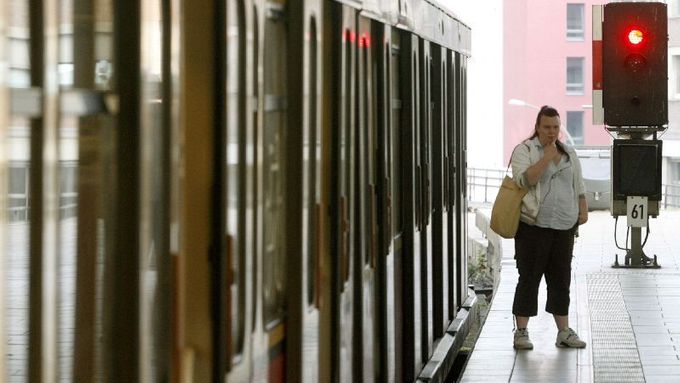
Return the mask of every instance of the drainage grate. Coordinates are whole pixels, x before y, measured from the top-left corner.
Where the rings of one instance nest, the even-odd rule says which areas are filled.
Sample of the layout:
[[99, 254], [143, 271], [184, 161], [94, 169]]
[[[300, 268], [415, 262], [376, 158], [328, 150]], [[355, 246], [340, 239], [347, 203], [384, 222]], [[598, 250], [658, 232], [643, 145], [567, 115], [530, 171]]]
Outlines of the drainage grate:
[[588, 300], [590, 312], [594, 379], [595, 382], [645, 382], [641, 363], [629, 315], [626, 308], [618, 276], [611, 274], [588, 274], [587, 278], [588, 290]]

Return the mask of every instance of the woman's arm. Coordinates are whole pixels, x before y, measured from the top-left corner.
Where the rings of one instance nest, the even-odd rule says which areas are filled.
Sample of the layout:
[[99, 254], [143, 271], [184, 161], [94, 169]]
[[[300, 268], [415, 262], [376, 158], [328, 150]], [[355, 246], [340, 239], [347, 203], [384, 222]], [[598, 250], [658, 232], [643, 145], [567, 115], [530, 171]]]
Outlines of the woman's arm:
[[556, 146], [554, 142], [543, 147], [544, 151], [543, 157], [535, 164], [527, 168], [525, 175], [528, 184], [532, 186], [537, 184], [540, 179], [542, 175], [548, 167], [551, 161], [557, 158], [561, 155]]
[[526, 169], [531, 166], [530, 150], [528, 145], [525, 143], [521, 143], [513, 149], [511, 157], [511, 161], [513, 178], [518, 185], [525, 188], [529, 187], [525, 178]]
[[575, 181], [574, 187], [579, 199], [579, 208], [578, 223], [583, 224], [587, 222], [588, 218], [588, 206], [586, 197], [585, 192], [586, 194], [585, 184], [583, 179], [581, 163], [576, 152], [572, 150], [570, 155], [573, 159], [575, 166]]

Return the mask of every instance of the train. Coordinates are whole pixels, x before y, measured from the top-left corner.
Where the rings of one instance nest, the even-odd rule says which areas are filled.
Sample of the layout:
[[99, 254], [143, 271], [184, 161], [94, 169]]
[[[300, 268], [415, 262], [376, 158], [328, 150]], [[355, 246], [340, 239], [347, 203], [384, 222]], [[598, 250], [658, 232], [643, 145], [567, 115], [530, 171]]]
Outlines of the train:
[[0, 184], [0, 195], [13, 202], [10, 215], [0, 218], [0, 247], [24, 250], [12, 253], [25, 262], [29, 289], [13, 291], [25, 298], [28, 309], [3, 331], [11, 333], [24, 317], [27, 353], [24, 368], [31, 381], [317, 382], [444, 382], [474, 319], [477, 299], [467, 280], [467, 212], [466, 193], [467, 69], [471, 51], [471, 29], [452, 12], [433, 0], [198, 0], [66, 2], [12, 0], [0, 13], [0, 65], [0, 108], [1, 136], [12, 150], [0, 150], [0, 173], [10, 180]]

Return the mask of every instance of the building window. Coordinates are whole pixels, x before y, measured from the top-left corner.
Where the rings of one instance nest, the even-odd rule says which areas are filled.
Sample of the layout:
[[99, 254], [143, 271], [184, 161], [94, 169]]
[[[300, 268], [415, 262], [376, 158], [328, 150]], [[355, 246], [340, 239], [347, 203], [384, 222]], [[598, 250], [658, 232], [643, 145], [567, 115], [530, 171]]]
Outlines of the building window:
[[669, 0], [666, 2], [668, 6], [668, 16], [671, 17], [680, 17], [680, 0]]
[[669, 159], [668, 163], [668, 177], [665, 183], [675, 185], [680, 185], [680, 159]]
[[30, 40], [21, 33], [14, 31], [16, 35], [20, 35], [22, 37], [15, 37], [11, 36], [8, 40], [9, 75], [8, 82], [10, 87], [23, 88], [30, 87], [30, 71], [29, 48], [29, 44]]
[[580, 95], [584, 94], [584, 58], [580, 57], [567, 57], [567, 81], [566, 89], [567, 95]]
[[673, 85], [670, 90], [672, 97], [676, 98], [680, 98], [680, 55], [672, 55], [672, 72], [669, 77], [670, 77]]
[[11, 163], [9, 169], [9, 187], [8, 204], [9, 222], [23, 222], [27, 221], [29, 213], [29, 200], [28, 195], [29, 187], [28, 180], [29, 167], [27, 163]]
[[59, 202], [60, 214], [60, 218], [64, 219], [73, 217], [77, 217], [77, 209], [78, 195], [77, 191], [78, 185], [77, 174], [78, 168], [76, 162], [60, 162], [60, 198]]
[[573, 145], [584, 145], [584, 112], [580, 111], [567, 111], [567, 131], [573, 140]]
[[584, 26], [585, 22], [584, 9], [584, 4], [567, 4], [567, 40], [574, 41], [584, 41]]

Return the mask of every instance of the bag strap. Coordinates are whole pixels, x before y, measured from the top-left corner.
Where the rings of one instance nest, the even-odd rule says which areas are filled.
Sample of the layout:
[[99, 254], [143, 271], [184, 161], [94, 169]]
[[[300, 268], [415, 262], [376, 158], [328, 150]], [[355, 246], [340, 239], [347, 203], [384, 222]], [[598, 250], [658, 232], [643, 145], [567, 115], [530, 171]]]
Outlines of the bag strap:
[[[518, 144], [513, 150], [509, 159], [508, 165], [505, 173], [507, 174], [509, 170], [511, 164], [512, 158], [516, 149], [520, 146]], [[522, 142], [523, 145], [527, 146], [528, 150], [531, 151], [531, 147], [530, 146], [525, 143], [527, 142]]]

